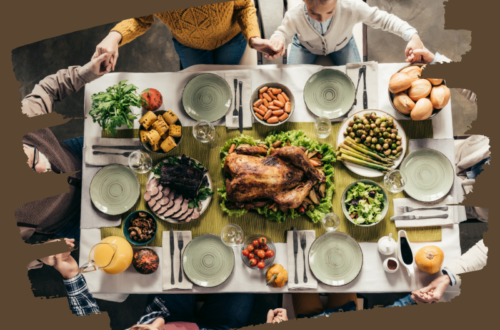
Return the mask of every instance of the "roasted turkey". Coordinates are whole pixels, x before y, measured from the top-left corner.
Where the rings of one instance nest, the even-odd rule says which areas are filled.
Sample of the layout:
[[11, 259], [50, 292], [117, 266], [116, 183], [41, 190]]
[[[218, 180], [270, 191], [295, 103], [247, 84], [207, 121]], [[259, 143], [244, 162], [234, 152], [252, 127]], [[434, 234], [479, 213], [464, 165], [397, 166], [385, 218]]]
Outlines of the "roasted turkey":
[[325, 174], [314, 167], [301, 147], [288, 146], [277, 149], [267, 157], [256, 157], [255, 154], [262, 155], [262, 150], [255, 148], [249, 148], [245, 145], [227, 156], [224, 163], [224, 171], [226, 175], [226, 190], [229, 208], [246, 208], [261, 207], [273, 200], [281, 210], [285, 211], [299, 207], [309, 193], [312, 187], [319, 182], [325, 182]]

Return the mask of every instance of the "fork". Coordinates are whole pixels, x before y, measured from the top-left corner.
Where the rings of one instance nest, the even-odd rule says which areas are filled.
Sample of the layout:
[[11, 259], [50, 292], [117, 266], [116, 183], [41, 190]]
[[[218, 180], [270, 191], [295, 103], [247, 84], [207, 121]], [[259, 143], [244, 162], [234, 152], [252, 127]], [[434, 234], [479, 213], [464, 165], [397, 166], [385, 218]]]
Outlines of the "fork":
[[233, 118], [237, 118], [238, 117], [237, 102], [236, 103], [237, 92], [238, 80], [236, 79], [234, 79], [234, 90], [235, 96], [234, 107], [235, 107], [233, 111]]
[[306, 243], [306, 238], [305, 233], [302, 233], [301, 236], [300, 240], [301, 246], [303, 252], [304, 270], [304, 283], [307, 283], [308, 279], [307, 280], [306, 269], [305, 255]]
[[112, 153], [96, 151], [93, 151], [93, 154], [96, 155], [102, 154], [105, 155], [105, 154], [110, 155], [121, 155], [126, 157], [130, 156], [131, 152], [119, 153]]
[[448, 207], [446, 206], [442, 207], [438, 207], [420, 208], [416, 208], [408, 206], [404, 206], [404, 213], [411, 212], [415, 210], [436, 210], [447, 211], [448, 209]]
[[178, 240], [179, 258], [179, 282], [182, 282], [183, 278], [182, 273], [183, 273], [182, 268], [182, 257], [183, 241], [183, 237], [181, 232], [179, 232], [178, 235]]

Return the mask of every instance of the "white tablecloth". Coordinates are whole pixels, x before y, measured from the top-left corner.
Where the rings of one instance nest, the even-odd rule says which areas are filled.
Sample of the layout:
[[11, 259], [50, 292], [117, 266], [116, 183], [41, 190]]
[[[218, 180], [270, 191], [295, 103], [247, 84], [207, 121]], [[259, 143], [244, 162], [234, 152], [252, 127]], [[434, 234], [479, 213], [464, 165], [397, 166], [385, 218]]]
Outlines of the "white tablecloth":
[[[184, 85], [197, 72], [210, 70], [213, 74], [220, 70], [251, 69], [253, 88], [270, 81], [279, 81], [285, 83], [292, 91], [297, 101], [296, 110], [290, 120], [296, 122], [313, 122], [315, 116], [307, 110], [303, 102], [302, 91], [305, 83], [311, 74], [325, 67], [315, 66], [290, 65], [286, 66], [269, 65], [265, 66], [195, 66], [181, 72], [171, 73], [111, 73], [85, 86], [85, 137], [100, 136], [101, 130], [88, 115], [91, 95], [103, 90], [123, 79], [127, 79], [141, 90], [152, 86], [163, 92], [164, 103], [161, 109], [171, 109], [178, 115], [185, 126], [191, 126], [195, 123], [182, 110], [180, 99]], [[338, 288], [319, 284], [317, 292], [356, 292], [360, 293], [405, 292], [417, 289], [428, 284], [433, 276], [416, 272], [417, 276], [410, 280], [403, 271], [388, 275], [381, 266], [382, 259], [376, 249], [376, 243], [360, 243], [364, 256], [363, 268], [357, 279], [348, 285]], [[162, 293], [161, 269], [154, 275], [140, 275], [131, 268], [119, 275], [109, 275], [99, 271], [85, 274], [91, 293]], [[236, 268], [230, 278], [221, 286], [211, 289], [194, 286], [191, 293], [230, 292], [253, 292], [258, 293], [287, 292], [287, 287], [277, 289], [266, 286], [262, 273], [243, 266], [237, 250]], [[103, 216], [93, 208], [86, 189], [82, 191], [82, 223], [80, 253], [80, 261], [83, 265], [87, 260], [91, 247], [101, 240], [100, 229], [84, 229], [89, 217]], [[390, 105], [386, 89], [390, 76], [406, 64], [398, 63], [395, 64], [379, 64], [379, 108], [389, 113], [399, 120], [405, 120]], [[443, 227], [441, 242], [432, 242], [443, 250], [445, 255], [445, 263], [459, 257], [461, 253], [458, 224], [451, 227]], [[440, 114], [432, 118], [435, 139], [453, 138], [451, 106], [447, 105]], [[276, 243], [276, 261], [287, 268], [286, 247], [285, 243]], [[90, 182], [95, 168], [88, 168], [83, 164], [83, 181]], [[427, 243], [414, 243], [416, 249]], [[161, 248], [155, 249], [162, 259]], [[173, 293], [187, 293], [184, 291], [167, 291]], [[333, 68], [345, 71], [345, 66]], [[224, 119], [216, 124], [224, 125]]]
[[[153, 275], [140, 275], [132, 266], [125, 272], [115, 275], [109, 275], [100, 271], [84, 274], [88, 284], [90, 292], [109, 293], [215, 293], [241, 292], [266, 293], [289, 292], [287, 286], [280, 288], [273, 288], [266, 285], [264, 272], [251, 269], [242, 264], [238, 248], [235, 248], [235, 268], [229, 279], [220, 286], [213, 288], [205, 288], [194, 285], [192, 290], [176, 290], [162, 291], [161, 268]], [[397, 273], [391, 274], [386, 273], [382, 267], [383, 256], [378, 252], [376, 243], [361, 242], [360, 245], [363, 252], [363, 267], [357, 279], [344, 287], [332, 287], [318, 282], [318, 290], [301, 290], [301, 292], [344, 292], [367, 293], [400, 292], [407, 292], [421, 288], [429, 284], [438, 275], [428, 275], [416, 270], [416, 276], [409, 278], [405, 270], [401, 269]], [[459, 233], [459, 224], [454, 225], [442, 227], [442, 242], [431, 242], [442, 249], [445, 255], [444, 264], [461, 256]], [[80, 263], [85, 262], [88, 257], [88, 253], [94, 244], [100, 241], [100, 229], [87, 229], [82, 231], [82, 238], [80, 246]], [[286, 243], [275, 243], [276, 249], [275, 263], [281, 264], [287, 269]], [[411, 242], [415, 251], [428, 244], [424, 242]], [[450, 293], [459, 293], [459, 288], [449, 287]], [[162, 258], [162, 248], [154, 248], [160, 258]], [[293, 279], [293, 274], [289, 275], [289, 279]]]

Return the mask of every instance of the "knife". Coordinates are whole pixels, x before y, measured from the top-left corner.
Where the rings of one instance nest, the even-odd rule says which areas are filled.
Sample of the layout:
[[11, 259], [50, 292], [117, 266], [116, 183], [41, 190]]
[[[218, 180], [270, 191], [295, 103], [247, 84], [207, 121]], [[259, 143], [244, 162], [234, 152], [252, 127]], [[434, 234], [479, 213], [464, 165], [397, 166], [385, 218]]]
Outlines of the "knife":
[[173, 286], [175, 282], [174, 275], [174, 269], [173, 260], [175, 247], [174, 242], [174, 237], [172, 227], [170, 230], [170, 246], [171, 264], [171, 283]]
[[358, 81], [356, 86], [355, 95], [354, 105], [357, 105], [357, 95], [358, 89], [362, 74], [363, 74], [363, 68], [362, 66], [359, 70]]
[[364, 86], [363, 99], [364, 109], [368, 109], [367, 99], [366, 82], [366, 67], [367, 66], [363, 65], [363, 74]]
[[241, 134], [243, 131], [243, 117], [242, 100], [242, 88], [243, 82], [241, 81], [239, 81], [239, 90], [240, 94], [239, 103], [239, 116], [238, 114], [239, 120], [239, 130]]
[[445, 214], [433, 215], [420, 216], [418, 215], [404, 215], [394, 216], [389, 219], [393, 220], [412, 220], [429, 219], [440, 218], [444, 219], [448, 218], [448, 214], [446, 212]]
[[295, 226], [293, 229], [293, 244], [294, 250], [295, 268], [295, 278], [294, 280], [295, 284], [298, 284], [297, 265], [298, 244], [297, 230]]

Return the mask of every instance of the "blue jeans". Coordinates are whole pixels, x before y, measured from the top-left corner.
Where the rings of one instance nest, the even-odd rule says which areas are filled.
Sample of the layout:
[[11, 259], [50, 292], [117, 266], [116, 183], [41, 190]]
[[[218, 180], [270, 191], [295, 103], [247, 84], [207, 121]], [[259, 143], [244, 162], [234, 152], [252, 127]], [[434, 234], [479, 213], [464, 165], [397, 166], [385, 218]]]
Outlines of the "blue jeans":
[[62, 141], [70, 147], [77, 157], [81, 160], [83, 160], [83, 148], [84, 138], [82, 137], [77, 137], [79, 138], [75, 138], [68, 140]]
[[409, 305], [416, 305], [417, 303], [412, 300], [411, 295], [411, 294], [408, 295], [398, 300], [394, 303], [391, 305], [385, 307], [401, 307]]
[[[355, 40], [353, 35], [347, 44], [341, 49], [337, 51], [333, 52], [328, 55], [336, 66], [343, 65], [350, 63], [357, 63], [361, 62], [361, 60]], [[318, 55], [311, 53], [308, 49], [301, 45], [296, 35], [295, 34], [292, 44], [289, 56], [288, 57], [287, 64], [315, 64]]]
[[[67, 223], [55, 233], [58, 237], [63, 238], [74, 238], [75, 242], [79, 242], [80, 238], [80, 219], [77, 221], [69, 222]], [[64, 141], [63, 142], [68, 145], [79, 159], [83, 161], [83, 137], [76, 138]]]
[[319, 316], [325, 316], [329, 315], [333, 313], [338, 313], [339, 311], [346, 312], [351, 311], [355, 311], [357, 310], [357, 306], [355, 302], [351, 300], [351, 302], [345, 304], [340, 307], [339, 307], [328, 309], [321, 313], [313, 315], [303, 315], [301, 314], [297, 315], [297, 318], [316, 318]]
[[183, 70], [191, 66], [199, 64], [209, 64], [232, 65], [238, 65], [246, 48], [247, 41], [241, 32], [228, 42], [221, 46], [213, 50], [207, 50], [191, 48], [180, 43], [174, 38], [172, 37], [175, 49], [180, 59]]
[[467, 171], [466, 174], [467, 178], [470, 179], [476, 179], [476, 178], [484, 169], [481, 167], [485, 164], [490, 164], [490, 161], [491, 157], [489, 156], [488, 158], [484, 159], [473, 166], [471, 167], [470, 171]]
[[[187, 322], [196, 323], [200, 329], [228, 330], [247, 326], [249, 316], [253, 306], [254, 294], [234, 293], [230, 294], [214, 294], [208, 295], [200, 311], [196, 312], [196, 300], [194, 294], [161, 294], [157, 296], [163, 300], [165, 306], [171, 314], [166, 318], [165, 322]], [[154, 299], [155, 295], [148, 296], [148, 304]]]

